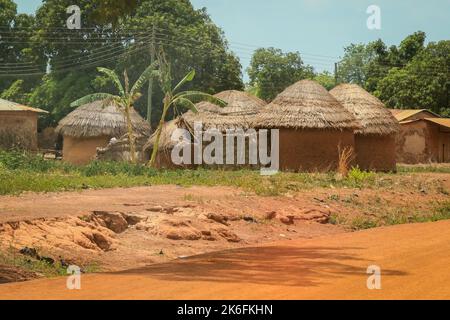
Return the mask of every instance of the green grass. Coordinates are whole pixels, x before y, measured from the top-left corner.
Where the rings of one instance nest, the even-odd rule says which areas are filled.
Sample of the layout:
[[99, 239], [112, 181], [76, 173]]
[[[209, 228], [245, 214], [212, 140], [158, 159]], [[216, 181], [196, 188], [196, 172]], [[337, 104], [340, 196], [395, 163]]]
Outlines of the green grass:
[[414, 186], [407, 178], [401, 179], [401, 175], [367, 172], [362, 171], [357, 168], [350, 170], [348, 177], [340, 180], [334, 172], [326, 173], [290, 173], [286, 172], [271, 176], [261, 176], [259, 171], [243, 170], [232, 171], [226, 170], [201, 169], [193, 170], [157, 170], [143, 165], [115, 162], [102, 162], [94, 161], [85, 166], [74, 166], [60, 161], [44, 160], [41, 156], [18, 152], [10, 152], [0, 151], [0, 195], [17, 195], [23, 192], [51, 192], [90, 189], [143, 186], [168, 184], [186, 186], [198, 185], [203, 186], [228, 186], [240, 188], [247, 192], [251, 192], [264, 196], [276, 196], [312, 188], [381, 188], [385, 190], [403, 188], [422, 188], [422, 186]]
[[450, 165], [416, 165], [412, 166], [402, 165], [398, 165], [397, 169], [399, 173], [450, 173]]
[[450, 201], [437, 202], [430, 210], [429, 212], [408, 212], [408, 208], [386, 208], [386, 214], [379, 216], [360, 216], [350, 219], [343, 218], [336, 215], [332, 216], [331, 223], [333, 224], [346, 226], [355, 231], [369, 229], [378, 227], [396, 225], [414, 223], [436, 222], [438, 221], [450, 219]]

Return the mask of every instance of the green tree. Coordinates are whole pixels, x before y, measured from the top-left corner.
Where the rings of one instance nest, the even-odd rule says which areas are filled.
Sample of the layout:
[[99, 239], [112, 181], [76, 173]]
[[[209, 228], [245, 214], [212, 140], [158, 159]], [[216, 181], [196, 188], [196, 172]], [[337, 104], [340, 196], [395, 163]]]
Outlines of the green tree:
[[324, 87], [328, 90], [330, 90], [334, 88], [335, 86], [335, 78], [331, 73], [327, 71], [324, 71], [315, 75], [314, 80], [321, 84]]
[[[229, 49], [223, 33], [212, 21], [204, 9], [195, 11], [189, 0], [142, 0], [138, 1], [108, 0], [82, 0], [76, 1], [82, 12], [82, 30], [67, 30], [66, 21], [69, 16], [66, 12], [67, 7], [75, 3], [71, 0], [45, 0], [42, 5], [36, 12], [32, 27], [21, 29], [30, 33], [30, 37], [22, 42], [26, 45], [20, 49], [21, 54], [13, 53], [17, 59], [8, 62], [29, 63], [35, 69], [23, 68], [24, 77], [0, 78], [0, 95], [5, 89], [12, 98], [11, 92], [17, 92], [17, 99], [27, 98], [23, 102], [52, 112], [43, 125], [54, 125], [71, 110], [70, 103], [79, 96], [102, 91], [108, 92], [115, 87], [108, 77], [97, 73], [96, 67], [102, 66], [119, 72], [126, 69], [131, 82], [136, 81], [141, 73], [142, 67], [150, 64], [149, 46], [151, 39], [152, 27], [156, 25], [156, 47], [163, 47], [172, 65], [173, 78], [182, 78], [189, 70], [194, 69], [197, 75], [193, 81], [186, 86], [210, 93], [214, 93], [227, 89], [235, 89], [242, 90], [243, 86], [240, 61]], [[152, 96], [155, 120], [161, 116], [164, 93], [160, 87], [156, 87]], [[16, 17], [15, 5], [11, 6], [12, 0], [0, 0], [0, 3], [8, 3], [8, 10], [0, 10], [8, 27]], [[135, 105], [136, 110], [145, 116], [146, 112], [147, 99], [139, 99]], [[16, 85], [8, 90], [16, 79], [24, 80], [19, 92]], [[28, 75], [34, 72], [37, 67], [38, 74], [33, 76]], [[50, 72], [46, 74], [47, 63], [50, 67]], [[147, 88], [141, 92], [147, 96]], [[173, 116], [172, 108], [167, 116]]]
[[393, 68], [401, 68], [410, 62], [423, 49], [426, 36], [424, 32], [419, 31], [408, 36], [401, 42], [399, 46], [391, 46], [389, 49], [381, 39], [365, 44], [351, 44], [344, 48], [344, 56], [338, 64], [338, 77], [340, 82], [355, 83], [365, 88], [370, 92], [374, 92], [377, 88], [379, 82], [388, 75], [389, 71]]
[[300, 53], [294, 52], [283, 53], [282, 50], [273, 48], [259, 48], [254, 53], [250, 65], [247, 71], [250, 78], [250, 85], [258, 93], [260, 98], [269, 101], [273, 99], [288, 86], [300, 80], [314, 77], [313, 67], [305, 65], [301, 58]]
[[391, 69], [386, 77], [381, 80], [375, 93], [380, 98], [389, 106], [395, 108], [419, 108], [430, 109], [435, 112], [450, 115], [450, 103], [449, 99], [450, 89], [450, 40], [445, 40], [437, 43], [431, 42], [425, 49], [421, 49], [407, 65], [403, 68], [395, 68]]
[[134, 103], [143, 95], [139, 92], [143, 86], [149, 79], [158, 75], [158, 73], [155, 69], [156, 63], [148, 67], [141, 75], [131, 88], [129, 84], [129, 79], [126, 70], [124, 72], [124, 83], [121, 82], [117, 74], [112, 70], [105, 68], [98, 68], [98, 71], [106, 75], [114, 84], [120, 95], [114, 95], [107, 93], [96, 93], [88, 95], [71, 103], [70, 107], [75, 107], [99, 100], [105, 100], [105, 103], [114, 103], [117, 107], [124, 115], [127, 125], [127, 131], [130, 148], [130, 154], [131, 160], [134, 164], [136, 160], [135, 136], [131, 119], [131, 111]]
[[172, 83], [171, 66], [166, 60], [164, 53], [160, 53], [158, 60], [159, 60], [160, 70], [160, 78], [161, 86], [165, 94], [163, 101], [163, 106], [162, 113], [156, 133], [156, 137], [149, 165], [153, 167], [155, 164], [157, 155], [159, 151], [159, 144], [162, 131], [168, 111], [175, 108], [178, 106], [189, 109], [194, 113], [198, 112], [194, 103], [206, 100], [219, 106], [224, 108], [227, 103], [211, 95], [200, 91], [187, 91], [179, 92], [182, 87], [188, 83], [193, 81], [195, 77], [195, 70], [191, 70], [176, 86], [172, 88]]

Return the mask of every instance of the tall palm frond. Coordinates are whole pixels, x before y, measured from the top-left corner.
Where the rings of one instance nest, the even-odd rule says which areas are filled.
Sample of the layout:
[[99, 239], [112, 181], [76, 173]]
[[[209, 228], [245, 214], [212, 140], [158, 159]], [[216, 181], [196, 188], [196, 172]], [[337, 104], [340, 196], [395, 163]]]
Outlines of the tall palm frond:
[[121, 97], [117, 96], [107, 93], [95, 93], [93, 94], [87, 95], [75, 101], [70, 104], [71, 107], [77, 107], [86, 104], [94, 102], [94, 101], [103, 100], [111, 101], [112, 100], [116, 102], [121, 101]]
[[120, 95], [124, 95], [125, 94], [124, 89], [120, 80], [117, 74], [112, 70], [106, 68], [100, 67], [98, 67], [97, 70], [102, 73], [108, 76], [113, 82], [120, 93]]

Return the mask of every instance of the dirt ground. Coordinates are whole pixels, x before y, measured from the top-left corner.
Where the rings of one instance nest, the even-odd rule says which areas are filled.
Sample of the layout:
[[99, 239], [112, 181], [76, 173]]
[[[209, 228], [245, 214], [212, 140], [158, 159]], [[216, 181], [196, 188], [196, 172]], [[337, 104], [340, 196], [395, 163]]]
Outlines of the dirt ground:
[[[221, 299], [263, 299], [267, 300], [286, 299], [450, 299], [450, 273], [448, 269], [450, 262], [450, 220], [435, 223], [413, 224], [374, 229], [352, 233], [344, 233], [316, 238], [286, 241], [201, 255], [168, 263], [114, 273], [81, 275], [81, 290], [68, 290], [66, 286], [67, 278], [43, 279], [20, 283], [0, 285], [0, 298], [7, 299]], [[379, 290], [369, 290], [367, 286], [369, 275], [367, 271], [369, 266], [379, 266], [381, 278]]]
[[[412, 212], [428, 212], [433, 203], [448, 200], [448, 193], [441, 191], [450, 187], [449, 174], [420, 174], [420, 185], [407, 190], [396, 188], [385, 190], [376, 189], [318, 188], [275, 197], [263, 197], [249, 194], [233, 188], [223, 187], [202, 187], [158, 186], [41, 194], [30, 193], [19, 196], [0, 196], [0, 252], [12, 252], [18, 256], [21, 249], [25, 256], [49, 258], [64, 265], [73, 264], [98, 271], [121, 271], [146, 267], [153, 264], [167, 263], [173, 260], [225, 250], [238, 250], [284, 240], [303, 240], [345, 233], [351, 231], [350, 225], [335, 223], [336, 217], [341, 220], [382, 216], [388, 208]], [[3, 272], [3, 282], [24, 280], [42, 276], [18, 270], [0, 268], [0, 280]], [[417, 183], [418, 174], [411, 178], [411, 185]]]
[[300, 206], [296, 198], [264, 198], [246, 195], [235, 189], [219, 187], [213, 188], [200, 187], [186, 188], [174, 186], [160, 186], [123, 189], [95, 190], [54, 194], [28, 194], [17, 197], [0, 197], [0, 245], [5, 251], [27, 248], [35, 249], [40, 255], [70, 264], [99, 266], [102, 271], [122, 270], [168, 261], [172, 259], [226, 249], [238, 248], [254, 244], [286, 239], [309, 238], [322, 235], [343, 232], [343, 228], [326, 224], [332, 211], [323, 204]]

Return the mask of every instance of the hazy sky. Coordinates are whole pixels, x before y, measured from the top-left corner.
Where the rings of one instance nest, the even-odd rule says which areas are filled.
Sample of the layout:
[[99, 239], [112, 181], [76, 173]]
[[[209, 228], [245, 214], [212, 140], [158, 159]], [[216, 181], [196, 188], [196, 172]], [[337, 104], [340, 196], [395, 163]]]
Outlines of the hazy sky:
[[[418, 30], [426, 31], [429, 41], [450, 40], [450, 0], [294, 0], [190, 0], [196, 8], [206, 7], [213, 20], [223, 29], [232, 49], [240, 58], [245, 70], [248, 65], [253, 50], [257, 47], [276, 47], [286, 51], [299, 51], [305, 61], [320, 70], [332, 70], [333, 63], [343, 54], [343, 47], [351, 43], [365, 42], [380, 38], [389, 45], [398, 43], [406, 36]], [[369, 30], [365, 24], [369, 16], [365, 11], [372, 4], [380, 6], [381, 12], [381, 30]], [[41, 0], [16, 0], [20, 12], [33, 13], [40, 4]]]

